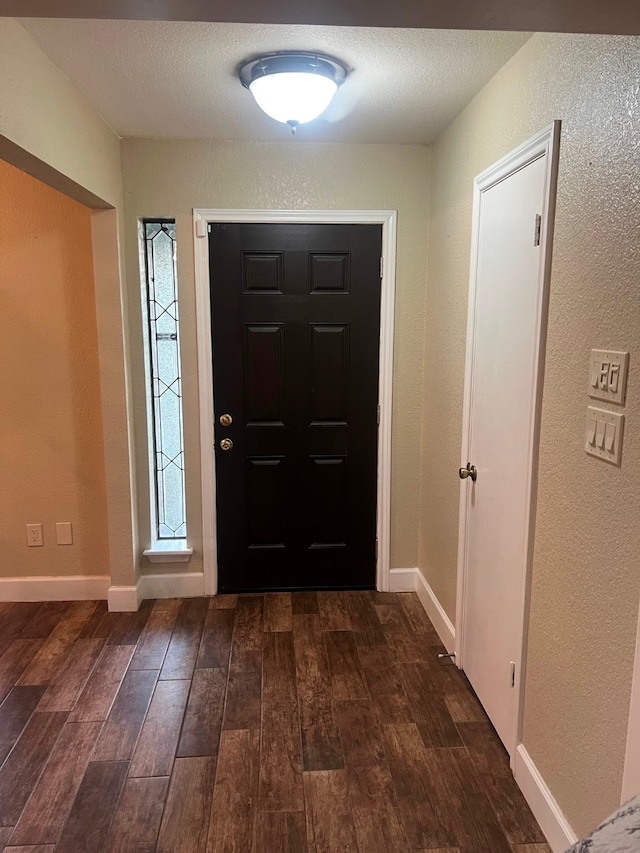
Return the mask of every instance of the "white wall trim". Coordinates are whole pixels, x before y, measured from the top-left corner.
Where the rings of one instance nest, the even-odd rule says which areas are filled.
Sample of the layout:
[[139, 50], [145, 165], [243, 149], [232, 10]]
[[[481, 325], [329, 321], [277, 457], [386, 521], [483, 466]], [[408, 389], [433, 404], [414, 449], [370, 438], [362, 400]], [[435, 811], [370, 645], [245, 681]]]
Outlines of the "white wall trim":
[[639, 615], [637, 631], [630, 705], [626, 748], [621, 796], [621, 802], [623, 803], [640, 792], [640, 617]]
[[396, 568], [389, 571], [389, 587], [388, 591], [393, 592], [412, 592], [416, 590], [416, 577], [418, 570], [417, 568]]
[[114, 612], [133, 612], [137, 611], [142, 600], [141, 589], [139, 584], [128, 586], [110, 586], [108, 590], [108, 610]]
[[[461, 466], [465, 466], [470, 458], [470, 428], [473, 400], [474, 350], [476, 303], [476, 285], [481, 201], [482, 193], [499, 182], [540, 157], [546, 155], [545, 193], [542, 212], [541, 257], [538, 294], [535, 362], [537, 370], [532, 386], [534, 419], [531, 424], [528, 462], [526, 474], [527, 480], [529, 526], [522, 553], [522, 585], [517, 616], [520, 647], [512, 653], [517, 664], [516, 705], [512, 735], [509, 740], [508, 749], [513, 761], [516, 748], [522, 739], [531, 568], [533, 559], [538, 450], [550, 277], [560, 136], [560, 121], [554, 121], [551, 125], [508, 154], [475, 178], [473, 192], [472, 241], [469, 289], [461, 457]], [[465, 480], [460, 483], [456, 619], [456, 662], [464, 670], [464, 633], [466, 613], [467, 569], [467, 521], [471, 492]]]
[[110, 578], [107, 574], [99, 576], [64, 576], [60, 577], [48, 576], [14, 577], [0, 578], [0, 602], [27, 602], [83, 600], [106, 599], [110, 583]]
[[541, 828], [553, 853], [564, 853], [571, 845], [575, 844], [578, 838], [561, 810], [558, 804], [523, 744], [517, 747], [515, 758], [515, 779]]
[[416, 590], [418, 597], [437, 632], [448, 653], [453, 653], [455, 649], [455, 637], [456, 633], [454, 625], [449, 618], [430, 585], [420, 571], [417, 570], [416, 585]]
[[448, 652], [453, 652], [455, 645], [455, 628], [435, 594], [433, 590], [418, 568], [390, 569], [390, 579], [389, 592], [404, 592], [415, 591], [420, 601], [436, 630], [443, 644]]
[[166, 540], [157, 540], [152, 547], [143, 551], [143, 556], [147, 558], [151, 563], [188, 563], [193, 555], [193, 548], [187, 547], [186, 542], [182, 543], [184, 547], [178, 547], [181, 543], [176, 540], [169, 540], [169, 544], [175, 547], [169, 547]]
[[212, 354], [210, 324], [211, 310], [209, 284], [208, 222], [305, 223], [332, 224], [382, 224], [382, 243], [383, 273], [381, 285], [381, 313], [379, 379], [379, 399], [381, 408], [378, 443], [377, 524], [378, 553], [376, 584], [379, 591], [389, 591], [390, 572], [391, 435], [395, 297], [397, 225], [397, 212], [389, 210], [326, 211], [240, 210], [194, 209], [194, 239], [200, 421], [203, 543], [204, 593], [210, 595], [217, 593], [217, 553], [215, 524], [216, 514]]
[[201, 597], [205, 595], [203, 571], [189, 573], [170, 573], [144, 574], [139, 577], [136, 586], [110, 586], [108, 592], [109, 611], [136, 611], [142, 600], [148, 599]]
[[138, 586], [141, 590], [141, 599], [170, 598], [179, 598], [200, 597], [205, 595], [203, 572], [189, 572], [191, 573], [142, 574], [138, 581]]

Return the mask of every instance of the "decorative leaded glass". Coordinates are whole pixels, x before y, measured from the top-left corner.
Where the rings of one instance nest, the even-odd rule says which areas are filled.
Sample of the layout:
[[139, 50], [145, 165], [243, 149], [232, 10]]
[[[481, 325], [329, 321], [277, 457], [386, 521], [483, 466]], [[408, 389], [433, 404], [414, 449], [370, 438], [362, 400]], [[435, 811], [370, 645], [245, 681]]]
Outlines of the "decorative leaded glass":
[[180, 369], [175, 220], [144, 220], [144, 234], [149, 335], [153, 449], [155, 468], [155, 495], [157, 539], [186, 539], [183, 429], [182, 418], [182, 395]]

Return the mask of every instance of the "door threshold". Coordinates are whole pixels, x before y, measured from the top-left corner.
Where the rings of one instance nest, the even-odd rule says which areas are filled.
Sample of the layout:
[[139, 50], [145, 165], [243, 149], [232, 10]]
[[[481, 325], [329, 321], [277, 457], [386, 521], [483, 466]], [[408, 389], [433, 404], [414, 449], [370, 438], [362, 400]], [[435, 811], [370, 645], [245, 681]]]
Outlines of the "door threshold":
[[242, 594], [246, 595], [282, 592], [311, 592], [334, 591], [350, 592], [361, 591], [370, 591], [376, 589], [375, 585], [355, 586], [335, 586], [292, 587], [268, 587], [248, 588], [233, 587], [226, 589], [220, 589], [217, 594], [219, 595], [232, 594]]

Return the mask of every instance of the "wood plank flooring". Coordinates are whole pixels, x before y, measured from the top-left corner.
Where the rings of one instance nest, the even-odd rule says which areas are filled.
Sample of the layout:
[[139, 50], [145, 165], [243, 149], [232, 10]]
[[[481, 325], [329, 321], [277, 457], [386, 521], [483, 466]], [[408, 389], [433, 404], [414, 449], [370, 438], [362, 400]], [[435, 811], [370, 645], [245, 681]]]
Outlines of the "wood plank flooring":
[[104, 602], [85, 602], [1, 605], [0, 623], [0, 853], [421, 853], [551, 853], [512, 777], [507, 756], [463, 674], [437, 658], [442, 646], [415, 594], [303, 592], [144, 602], [138, 613], [108, 613]]

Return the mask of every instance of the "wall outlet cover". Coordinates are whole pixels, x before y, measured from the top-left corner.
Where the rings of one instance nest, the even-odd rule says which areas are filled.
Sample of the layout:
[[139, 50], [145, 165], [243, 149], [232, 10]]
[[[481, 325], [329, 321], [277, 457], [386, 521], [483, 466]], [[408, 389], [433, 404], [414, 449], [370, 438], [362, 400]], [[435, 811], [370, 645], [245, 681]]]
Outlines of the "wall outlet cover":
[[56, 537], [58, 545], [73, 545], [72, 525], [71, 522], [58, 522], [56, 525]]
[[43, 528], [41, 523], [26, 524], [26, 534], [27, 546], [32, 547], [44, 546], [43, 535]]

